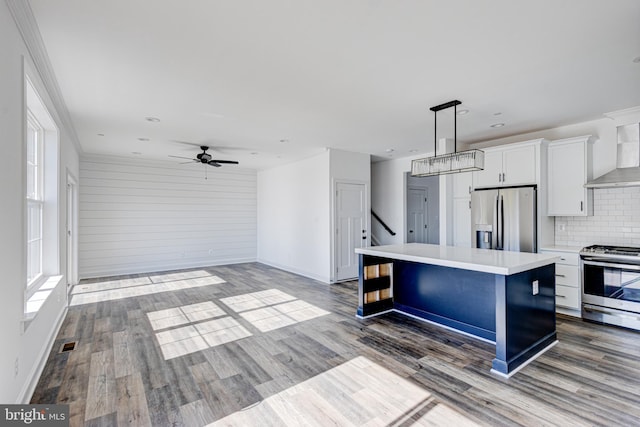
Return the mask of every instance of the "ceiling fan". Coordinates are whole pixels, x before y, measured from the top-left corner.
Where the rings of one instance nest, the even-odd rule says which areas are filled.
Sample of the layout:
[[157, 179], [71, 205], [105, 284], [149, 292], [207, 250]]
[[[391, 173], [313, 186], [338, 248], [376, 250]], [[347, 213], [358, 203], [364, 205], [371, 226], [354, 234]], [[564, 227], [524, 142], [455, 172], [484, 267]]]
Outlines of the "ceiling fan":
[[203, 151], [202, 153], [198, 153], [194, 159], [185, 157], [169, 155], [169, 157], [187, 159], [191, 161], [186, 163], [195, 162], [200, 163], [207, 164], [214, 167], [219, 167], [223, 164], [239, 164], [238, 161], [227, 160], [213, 159], [211, 155], [206, 151], [210, 148], [207, 146], [199, 146]]

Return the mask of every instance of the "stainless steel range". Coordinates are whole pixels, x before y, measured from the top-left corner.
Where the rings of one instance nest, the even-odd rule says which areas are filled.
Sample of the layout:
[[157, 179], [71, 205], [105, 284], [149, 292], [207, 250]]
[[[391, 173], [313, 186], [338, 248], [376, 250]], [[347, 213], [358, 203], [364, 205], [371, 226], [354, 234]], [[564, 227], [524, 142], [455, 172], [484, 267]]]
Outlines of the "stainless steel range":
[[583, 281], [582, 302], [582, 315], [584, 319], [640, 330], [640, 247], [605, 246], [596, 245], [583, 248], [580, 253], [581, 257]]

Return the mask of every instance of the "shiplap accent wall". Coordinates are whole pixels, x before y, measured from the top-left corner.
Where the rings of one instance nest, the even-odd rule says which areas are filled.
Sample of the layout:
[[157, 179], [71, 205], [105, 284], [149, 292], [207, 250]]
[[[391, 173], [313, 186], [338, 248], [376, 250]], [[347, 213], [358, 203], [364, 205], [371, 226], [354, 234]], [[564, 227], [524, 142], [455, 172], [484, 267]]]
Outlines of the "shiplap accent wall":
[[216, 168], [193, 163], [181, 165], [170, 162], [87, 156], [80, 163], [79, 273], [81, 278], [156, 271], [193, 267], [255, 261], [257, 256], [257, 171], [232, 165]]
[[594, 215], [586, 217], [556, 217], [555, 224], [555, 244], [560, 245], [566, 245], [582, 247], [594, 244], [625, 245], [640, 246], [640, 187], [630, 187], [626, 188], [594, 189]]

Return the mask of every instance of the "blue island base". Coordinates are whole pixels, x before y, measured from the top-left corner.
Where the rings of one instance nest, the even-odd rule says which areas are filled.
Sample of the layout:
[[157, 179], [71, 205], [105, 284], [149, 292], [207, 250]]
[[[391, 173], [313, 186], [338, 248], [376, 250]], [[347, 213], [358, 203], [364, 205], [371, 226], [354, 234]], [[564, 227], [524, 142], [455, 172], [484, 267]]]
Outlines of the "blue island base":
[[[359, 305], [357, 315], [362, 318], [377, 315], [392, 310], [447, 327], [496, 344], [496, 356], [492, 362], [492, 372], [508, 377], [557, 342], [555, 308], [555, 263], [510, 275], [502, 275], [407, 261], [381, 258], [360, 254]], [[373, 289], [365, 278], [365, 267], [379, 264], [392, 265], [392, 279], [388, 299], [368, 303], [364, 302]]]

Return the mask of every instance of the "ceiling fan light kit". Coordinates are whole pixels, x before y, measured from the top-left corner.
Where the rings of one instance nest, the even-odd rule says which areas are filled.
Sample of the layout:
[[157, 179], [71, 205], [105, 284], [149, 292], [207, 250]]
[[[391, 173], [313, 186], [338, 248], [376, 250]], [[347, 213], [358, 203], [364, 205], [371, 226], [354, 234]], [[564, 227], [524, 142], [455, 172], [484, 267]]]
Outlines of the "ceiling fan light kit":
[[[459, 152], [456, 151], [457, 135], [456, 106], [462, 104], [458, 99], [429, 108], [434, 112], [434, 156], [420, 159], [412, 160], [411, 176], [418, 177], [422, 177], [481, 170], [484, 170], [484, 152], [476, 149]], [[454, 152], [437, 155], [437, 111], [454, 107]]]

